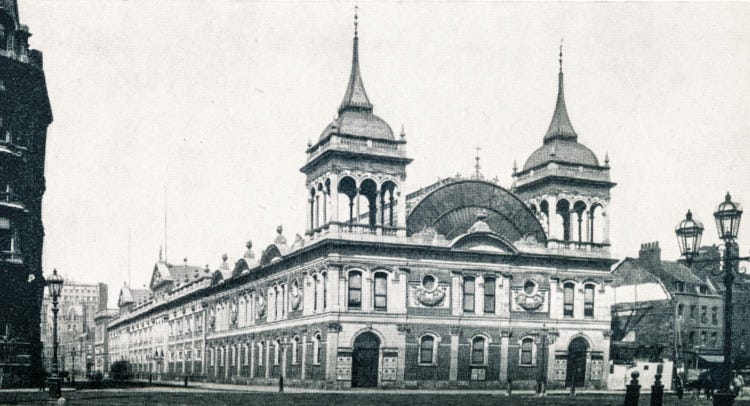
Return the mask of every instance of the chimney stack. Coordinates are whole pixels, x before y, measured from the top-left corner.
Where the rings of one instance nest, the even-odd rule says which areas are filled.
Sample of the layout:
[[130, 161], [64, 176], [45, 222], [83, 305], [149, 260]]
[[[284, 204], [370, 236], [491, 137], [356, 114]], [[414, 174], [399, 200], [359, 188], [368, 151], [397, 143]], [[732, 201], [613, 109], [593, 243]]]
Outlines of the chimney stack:
[[661, 252], [658, 241], [654, 242], [644, 243], [641, 246], [639, 253], [639, 260], [642, 265], [648, 269], [656, 269], [660, 267], [661, 259]]

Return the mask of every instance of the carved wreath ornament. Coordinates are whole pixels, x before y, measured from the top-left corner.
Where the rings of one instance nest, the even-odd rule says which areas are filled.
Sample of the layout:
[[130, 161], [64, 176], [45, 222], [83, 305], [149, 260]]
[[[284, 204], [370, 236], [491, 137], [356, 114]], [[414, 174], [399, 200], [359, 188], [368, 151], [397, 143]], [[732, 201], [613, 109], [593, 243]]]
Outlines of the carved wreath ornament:
[[526, 310], [531, 311], [539, 309], [542, 305], [544, 301], [544, 295], [538, 291], [537, 284], [531, 280], [527, 280], [524, 285], [523, 289], [516, 294], [515, 300], [516, 304]]
[[436, 306], [442, 303], [446, 295], [446, 289], [438, 285], [437, 281], [434, 276], [428, 275], [424, 277], [421, 285], [416, 287], [415, 292], [415, 298], [423, 305], [431, 307]]

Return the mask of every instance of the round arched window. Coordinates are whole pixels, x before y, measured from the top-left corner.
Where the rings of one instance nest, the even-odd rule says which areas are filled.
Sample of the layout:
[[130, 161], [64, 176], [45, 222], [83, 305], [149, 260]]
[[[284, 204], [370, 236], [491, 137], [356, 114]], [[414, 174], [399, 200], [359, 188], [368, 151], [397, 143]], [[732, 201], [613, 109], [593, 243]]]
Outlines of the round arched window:
[[434, 290], [436, 287], [437, 283], [436, 278], [432, 275], [425, 275], [422, 281], [422, 285], [425, 290], [430, 291]]
[[536, 290], [536, 283], [530, 280], [527, 280], [524, 285], [524, 292], [528, 295], [532, 295]]

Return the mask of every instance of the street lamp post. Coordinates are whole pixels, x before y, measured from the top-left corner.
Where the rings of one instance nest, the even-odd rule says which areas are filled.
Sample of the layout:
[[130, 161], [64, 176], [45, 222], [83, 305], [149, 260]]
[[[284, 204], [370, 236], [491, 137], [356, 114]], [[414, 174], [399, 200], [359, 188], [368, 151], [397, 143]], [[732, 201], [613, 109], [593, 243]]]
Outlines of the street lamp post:
[[[750, 259], [750, 257], [740, 257], [736, 242], [742, 211], [739, 205], [731, 201], [731, 195], [727, 193], [723, 202], [719, 204], [714, 214], [719, 237], [724, 243], [725, 248], [719, 272], [723, 274], [723, 281], [725, 289], [724, 298], [724, 329], [723, 362], [721, 370], [719, 390], [714, 397], [714, 406], [733, 405], [734, 397], [729, 387], [732, 379], [732, 362], [731, 358], [732, 350], [732, 292], [735, 275], [735, 266], [740, 261]], [[675, 230], [680, 248], [681, 253], [689, 265], [697, 262], [710, 263], [712, 259], [696, 260], [703, 230], [703, 225], [692, 217], [692, 213], [688, 211], [685, 219], [681, 221]]]
[[60, 382], [58, 367], [58, 334], [57, 317], [59, 309], [58, 308], [58, 299], [62, 293], [63, 278], [58, 275], [55, 268], [52, 275], [46, 279], [47, 286], [52, 299], [53, 325], [53, 351], [52, 370], [53, 378], [51, 379], [50, 392], [50, 396], [56, 398], [61, 397]]
[[72, 364], [71, 368], [72, 378], [72, 383], [75, 383], [76, 362], [76, 351], [75, 347], [71, 347], [71, 360]]

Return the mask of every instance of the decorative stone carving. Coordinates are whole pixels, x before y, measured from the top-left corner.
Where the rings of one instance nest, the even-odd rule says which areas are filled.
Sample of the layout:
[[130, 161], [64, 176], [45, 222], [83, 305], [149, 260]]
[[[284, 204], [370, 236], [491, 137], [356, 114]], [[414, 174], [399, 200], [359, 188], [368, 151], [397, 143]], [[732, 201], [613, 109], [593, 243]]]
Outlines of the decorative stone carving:
[[290, 292], [290, 302], [292, 310], [298, 310], [302, 301], [302, 293], [298, 286], [296, 280], [292, 285]]
[[425, 289], [422, 285], [414, 287], [414, 293], [415, 297], [422, 305], [430, 307], [434, 307], [440, 305], [444, 300], [446, 296], [446, 289], [440, 286], [436, 286], [432, 291]]
[[603, 332], [602, 330], [603, 337], [605, 340], [609, 340], [612, 334], [612, 331], [610, 330], [604, 330]]
[[397, 330], [398, 332], [407, 334], [411, 332], [411, 327], [407, 324], [398, 324], [397, 326]]
[[336, 322], [332, 322], [327, 324], [327, 331], [333, 333], [338, 333], [342, 331], [342, 326], [340, 323]]
[[266, 314], [266, 302], [262, 294], [259, 293], [257, 299], [257, 304], [256, 309], [257, 317], [260, 318], [264, 317]]
[[230, 316], [231, 324], [234, 325], [237, 323], [238, 317], [238, 310], [237, 301], [235, 298], [231, 303], [230, 312]]
[[524, 291], [520, 291], [516, 293], [515, 301], [517, 305], [524, 309], [528, 311], [532, 311], [540, 309], [544, 302], [544, 295], [536, 290], [533, 294], [528, 294]]

